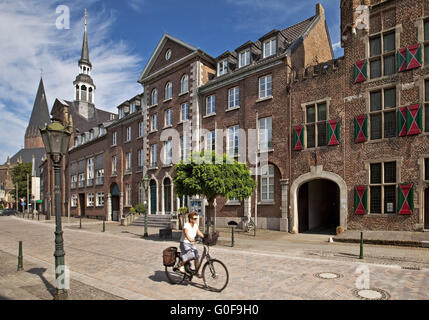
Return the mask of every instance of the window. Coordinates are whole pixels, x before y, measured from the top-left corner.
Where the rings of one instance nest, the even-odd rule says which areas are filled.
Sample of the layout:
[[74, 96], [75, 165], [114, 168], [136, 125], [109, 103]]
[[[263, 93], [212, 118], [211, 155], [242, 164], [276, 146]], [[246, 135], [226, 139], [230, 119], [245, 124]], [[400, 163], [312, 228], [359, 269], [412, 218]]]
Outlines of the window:
[[132, 160], [132, 156], [131, 152], [127, 153], [126, 154], [126, 171], [129, 172], [131, 171]]
[[266, 165], [261, 168], [261, 201], [269, 201], [271, 202], [275, 200], [274, 197], [274, 166], [270, 165]]
[[79, 176], [79, 188], [84, 188], [85, 186], [85, 175], [84, 173], [80, 173]]
[[103, 127], [99, 127], [99, 136], [104, 135], [106, 133], [106, 129]]
[[181, 145], [181, 160], [184, 161], [187, 159], [189, 151], [189, 140], [187, 136], [186, 135], [182, 137], [181, 137], [180, 141]]
[[78, 137], [75, 137], [74, 140], [74, 147], [77, 147], [79, 143], [79, 141]]
[[384, 138], [396, 137], [396, 88], [390, 88], [381, 90], [370, 92], [370, 139], [373, 140]]
[[223, 60], [219, 62], [218, 61], [217, 70], [217, 75], [220, 76], [226, 74], [228, 71], [228, 64], [227, 60]]
[[396, 73], [395, 55], [396, 49], [395, 36], [395, 32], [387, 32], [376, 35], [376, 36], [370, 37], [370, 78], [375, 78], [380, 77], [383, 75], [390, 75]]
[[165, 142], [165, 163], [166, 165], [170, 165], [172, 162], [172, 141], [170, 140]]
[[169, 60], [171, 57], [172, 51], [173, 50], [169, 49], [166, 51], [165, 58], [167, 60]]
[[168, 82], [165, 87], [165, 100], [168, 100], [172, 98], [172, 83], [170, 82]]
[[97, 192], [96, 195], [96, 206], [99, 207], [104, 206], [104, 193], [102, 192]]
[[239, 127], [240, 126], [237, 125], [230, 127], [228, 129], [227, 152], [227, 154], [232, 157], [234, 157], [238, 156], [239, 150]]
[[138, 170], [142, 170], [143, 168], [143, 149], [139, 149], [138, 152]]
[[158, 103], [158, 91], [157, 89], [153, 89], [151, 95], [151, 103], [152, 107], [153, 105], [157, 105]]
[[240, 52], [239, 55], [239, 68], [243, 67], [250, 64], [250, 50], [245, 50], [247, 51]]
[[143, 182], [140, 182], [138, 186], [138, 202], [139, 204], [143, 204], [144, 194], [144, 186]]
[[124, 141], [128, 142], [131, 141], [131, 136], [132, 138], [131, 133], [131, 127], [127, 127], [126, 130], [126, 140]]
[[206, 150], [210, 152], [215, 151], [216, 140], [215, 139], [215, 131], [211, 131], [207, 133], [206, 138]]
[[125, 200], [126, 206], [131, 206], [131, 186], [130, 184], [126, 184], [126, 198]]
[[206, 98], [206, 115], [216, 114], [215, 113], [215, 95], [213, 95]]
[[112, 144], [113, 146], [117, 145], [117, 132], [115, 132], [117, 131], [113, 132], [112, 139]]
[[397, 185], [396, 166], [396, 162], [386, 162], [384, 163], [375, 163], [370, 165], [370, 213], [375, 214], [392, 214], [396, 213], [396, 191]]
[[181, 106], [181, 121], [184, 122], [188, 120], [189, 120], [189, 107], [188, 103], [183, 103]]
[[275, 38], [264, 42], [263, 45], [263, 58], [265, 58], [275, 54], [276, 52], [276, 50], [277, 42]]
[[181, 80], [181, 93], [185, 93], [188, 92], [188, 87], [189, 87], [188, 85], [189, 79], [188, 75], [184, 75]]
[[89, 132], [89, 140], [93, 140], [94, 138], [94, 130], [91, 129]]
[[425, 170], [424, 168], [425, 174], [425, 180], [429, 181], [429, 158], [426, 158], [425, 161]]
[[424, 22], [424, 62], [425, 64], [429, 64], [429, 20], [428, 20]]
[[173, 110], [169, 109], [165, 111], [165, 127], [171, 126], [172, 124], [172, 111]]
[[130, 105], [130, 113], [134, 113], [136, 110], [136, 103], [135, 102], [131, 102]]
[[139, 123], [139, 137], [143, 137], [144, 131], [144, 122], [142, 121], [140, 122]]
[[157, 165], [157, 144], [155, 144], [151, 146], [151, 152], [150, 157], [151, 163], [151, 167], [156, 167]]
[[270, 75], [267, 76], [259, 78], [259, 97], [260, 99], [273, 96], [272, 95], [272, 76]]
[[272, 117], [268, 117], [266, 118], [259, 119], [259, 144], [258, 149], [262, 151], [264, 151], [268, 150], [272, 148]]
[[99, 185], [103, 185], [104, 183], [104, 169], [99, 169], [98, 171], [97, 169], [96, 176], [96, 184]]
[[71, 198], [71, 207], [77, 207], [78, 205], [78, 198], [76, 194], [73, 194]]
[[77, 175], [72, 175], [71, 178], [71, 189], [75, 189], [77, 186], [77, 182], [78, 178]]
[[89, 187], [93, 186], [94, 182], [94, 158], [89, 158], [87, 161], [87, 186]]
[[124, 109], [123, 108], [119, 108], [118, 110], [119, 114], [119, 119], [121, 119], [125, 116]]
[[240, 106], [239, 105], [239, 87], [235, 87], [228, 90], [228, 107], [229, 109]]
[[81, 136], [81, 144], [87, 143], [86, 142], [86, 136], [87, 135], [83, 134]]
[[87, 207], [93, 207], [94, 205], [94, 193], [88, 193], [87, 196]]
[[116, 175], [117, 173], [117, 156], [113, 156], [112, 159], [112, 175]]
[[424, 114], [424, 120], [425, 132], [429, 132], [429, 80], [426, 80], [425, 83], [425, 94], [424, 101], [425, 99]]
[[151, 131], [156, 131], [157, 129], [157, 115], [155, 114], [156, 115], [152, 115], [151, 124]]
[[307, 144], [307, 148], [319, 147], [327, 145], [327, 126], [326, 122], [327, 118], [327, 106], [325, 102], [307, 106], [306, 111], [306, 122]]

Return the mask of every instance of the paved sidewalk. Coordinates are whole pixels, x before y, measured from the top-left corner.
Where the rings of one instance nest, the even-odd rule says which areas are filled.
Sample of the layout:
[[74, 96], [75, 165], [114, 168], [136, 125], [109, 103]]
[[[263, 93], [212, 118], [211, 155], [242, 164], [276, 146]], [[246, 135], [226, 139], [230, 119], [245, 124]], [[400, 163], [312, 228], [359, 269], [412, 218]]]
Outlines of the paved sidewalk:
[[[401, 246], [418, 247], [429, 248], [429, 232], [417, 232], [395, 231], [363, 231], [363, 235], [364, 243], [372, 244], [391, 245]], [[356, 243], [360, 242], [361, 235], [361, 231], [355, 230], [347, 230], [342, 234], [334, 237], [334, 241], [343, 242]]]

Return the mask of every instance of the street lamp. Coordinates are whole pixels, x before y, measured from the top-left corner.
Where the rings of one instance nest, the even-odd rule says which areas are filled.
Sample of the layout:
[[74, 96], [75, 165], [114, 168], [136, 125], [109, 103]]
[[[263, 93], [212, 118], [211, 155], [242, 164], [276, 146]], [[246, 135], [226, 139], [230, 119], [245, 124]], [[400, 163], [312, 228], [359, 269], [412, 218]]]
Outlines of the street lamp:
[[144, 226], [144, 237], [148, 237], [147, 224], [148, 205], [147, 207], [148, 202], [147, 200], [148, 196], [147, 191], [148, 191], [149, 183], [150, 179], [149, 179], [146, 174], [143, 179], [143, 185], [145, 192], [145, 196], [144, 205], [145, 209]]
[[61, 220], [61, 207], [60, 184], [61, 161], [64, 154], [66, 154], [68, 150], [71, 133], [57, 120], [54, 120], [44, 128], [40, 129], [41, 136], [45, 146], [46, 152], [51, 158], [53, 164], [55, 181], [54, 186], [56, 226], [55, 235], [55, 253], [54, 251], [55, 264], [56, 290], [54, 300], [62, 300], [66, 299], [68, 295], [67, 291], [61, 283], [62, 280], [65, 281], [65, 257], [63, 235]]

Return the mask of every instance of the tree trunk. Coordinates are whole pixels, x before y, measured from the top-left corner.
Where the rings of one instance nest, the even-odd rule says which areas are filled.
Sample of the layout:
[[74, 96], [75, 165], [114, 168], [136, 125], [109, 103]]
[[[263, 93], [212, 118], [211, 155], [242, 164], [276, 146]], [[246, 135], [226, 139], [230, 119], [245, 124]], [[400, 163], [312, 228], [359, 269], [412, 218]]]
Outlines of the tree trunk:
[[208, 208], [206, 216], [206, 228], [209, 240], [211, 240], [212, 236], [211, 227], [211, 212], [213, 207], [214, 209], [214, 198], [210, 198], [209, 200], [208, 198]]

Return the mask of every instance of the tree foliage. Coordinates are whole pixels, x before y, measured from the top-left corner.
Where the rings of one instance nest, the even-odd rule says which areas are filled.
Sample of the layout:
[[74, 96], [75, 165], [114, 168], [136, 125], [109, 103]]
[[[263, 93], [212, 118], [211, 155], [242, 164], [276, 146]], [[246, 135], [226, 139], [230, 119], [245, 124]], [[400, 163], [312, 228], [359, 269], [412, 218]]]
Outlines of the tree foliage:
[[[30, 196], [31, 194], [31, 179], [32, 163], [22, 163], [15, 166], [12, 171], [12, 180], [14, 189], [9, 192], [16, 202], [16, 184], [18, 184], [18, 198], [22, 198], [27, 199], [27, 174], [28, 176], [28, 183], [29, 181], [28, 188]], [[27, 202], [27, 200], [24, 201]]]
[[135, 207], [135, 211], [138, 213], [145, 213], [145, 206], [142, 204], [137, 204]]

